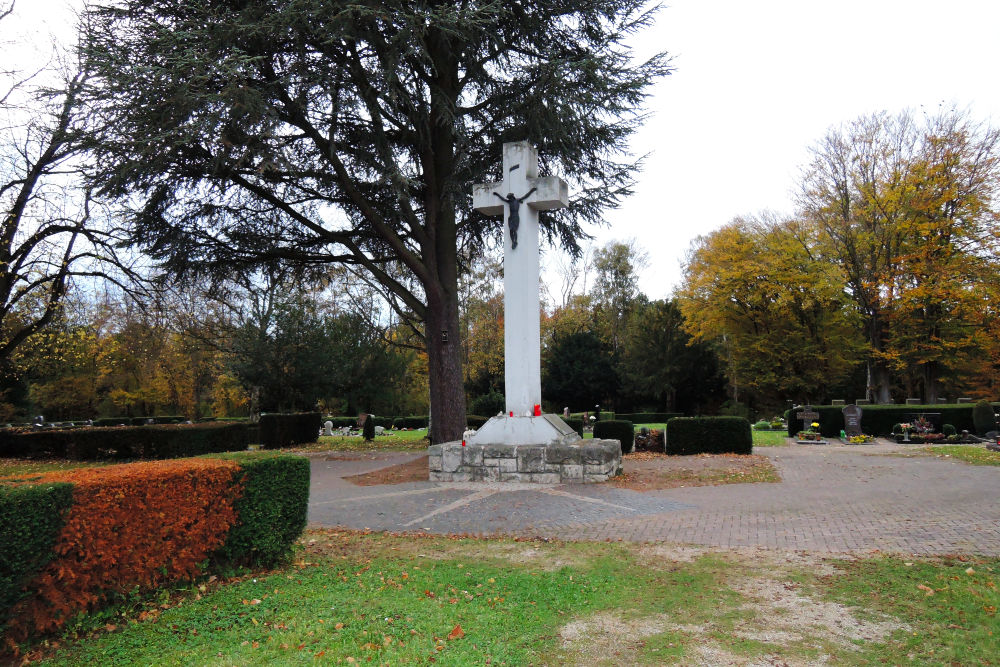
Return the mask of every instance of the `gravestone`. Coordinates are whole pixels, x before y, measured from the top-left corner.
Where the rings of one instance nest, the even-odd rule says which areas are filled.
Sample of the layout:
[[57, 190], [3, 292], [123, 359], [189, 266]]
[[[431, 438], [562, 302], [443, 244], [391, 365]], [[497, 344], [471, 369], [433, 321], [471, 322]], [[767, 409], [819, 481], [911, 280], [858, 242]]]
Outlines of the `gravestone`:
[[971, 403], [972, 399], [968, 397], [961, 397], [957, 399], [957, 403], [962, 404]]
[[842, 410], [844, 418], [845, 428], [845, 432], [848, 437], [862, 435], [861, 422], [862, 412], [862, 408], [856, 405], [847, 405]]
[[864, 398], [860, 398], [855, 401], [856, 406], [857, 405], [870, 405], [871, 403], [872, 402], [868, 399]]
[[802, 407], [798, 413], [797, 419], [801, 420], [803, 422], [802, 429], [803, 431], [808, 430], [813, 422], [817, 422], [819, 418], [819, 413], [814, 410], [812, 406], [808, 405]]
[[921, 399], [917, 398], [908, 398], [904, 401], [906, 405], [917, 405], [921, 404]]
[[465, 441], [433, 445], [428, 449], [430, 481], [482, 481], [554, 483], [603, 481], [617, 474], [621, 467], [621, 444], [616, 440], [584, 440], [557, 415], [541, 413], [539, 255], [539, 212], [568, 207], [568, 183], [557, 176], [538, 176], [538, 153], [528, 141], [503, 144], [503, 182], [478, 184], [473, 187], [473, 208], [489, 216], [503, 216], [504, 254], [503, 264], [504, 310], [505, 413], [488, 420], [476, 433]]
[[833, 399], [835, 400], [831, 400], [831, 405], [834, 406], [844, 406], [847, 402], [843, 399]]

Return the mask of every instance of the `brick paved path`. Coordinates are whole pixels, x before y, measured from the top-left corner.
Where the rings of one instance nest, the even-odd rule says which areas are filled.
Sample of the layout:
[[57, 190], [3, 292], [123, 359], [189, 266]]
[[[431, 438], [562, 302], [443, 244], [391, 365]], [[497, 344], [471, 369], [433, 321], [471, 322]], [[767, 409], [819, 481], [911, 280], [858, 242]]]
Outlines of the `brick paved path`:
[[830, 446], [798, 446], [757, 449], [777, 466], [784, 481], [777, 484], [744, 484], [674, 489], [642, 493], [600, 485], [525, 485], [416, 483], [358, 487], [341, 478], [414, 459], [417, 454], [375, 453], [343, 458], [314, 457], [309, 518], [313, 525], [400, 531], [417, 530], [439, 533], [500, 534], [594, 540], [663, 541], [725, 547], [746, 546], [831, 552], [861, 552], [873, 550], [912, 554], [967, 553], [1000, 556], [1000, 467], [975, 466], [933, 457], [900, 458], [878, 455], [902, 450], [899, 446], [885, 444], [864, 447]]

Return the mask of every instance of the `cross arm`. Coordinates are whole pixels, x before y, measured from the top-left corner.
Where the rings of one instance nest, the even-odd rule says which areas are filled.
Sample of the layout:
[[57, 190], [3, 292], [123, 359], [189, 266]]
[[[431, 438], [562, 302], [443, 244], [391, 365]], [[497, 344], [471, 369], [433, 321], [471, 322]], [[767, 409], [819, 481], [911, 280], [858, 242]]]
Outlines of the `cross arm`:
[[551, 210], [568, 207], [568, 183], [557, 175], [538, 178], [527, 178], [529, 185], [537, 189], [527, 201], [528, 206], [534, 210]]
[[502, 216], [504, 213], [504, 202], [494, 196], [494, 193], [499, 191], [503, 185], [502, 181], [501, 182], [491, 183], [478, 184], [473, 186], [473, 208], [482, 213], [489, 216]]

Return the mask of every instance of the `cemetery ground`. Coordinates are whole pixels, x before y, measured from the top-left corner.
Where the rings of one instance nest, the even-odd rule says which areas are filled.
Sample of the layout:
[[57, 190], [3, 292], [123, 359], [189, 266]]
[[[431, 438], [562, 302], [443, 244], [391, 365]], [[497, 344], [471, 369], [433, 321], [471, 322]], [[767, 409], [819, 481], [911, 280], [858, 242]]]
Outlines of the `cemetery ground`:
[[[30, 658], [48, 664], [414, 664], [771, 664], [996, 664], [1000, 649], [997, 614], [1000, 603], [1000, 539], [997, 474], [1000, 454], [969, 446], [796, 446], [754, 431], [757, 455], [774, 465], [782, 481], [716, 485], [673, 485], [643, 493], [609, 484], [490, 493], [470, 486], [437, 492], [425, 481], [360, 486], [352, 479], [421, 457], [423, 432], [413, 431], [394, 441], [383, 435], [363, 446], [359, 439], [325, 438], [307, 452], [314, 465], [312, 522], [287, 564], [268, 571], [243, 571], [146, 595], [136, 595], [76, 620], [62, 635], [27, 646]], [[491, 511], [503, 520], [489, 523]]]
[[967, 557], [919, 558], [882, 555], [849, 556], [746, 548], [727, 550], [666, 544], [592, 543], [534, 539], [494, 539], [314, 529], [307, 531], [290, 563], [278, 569], [201, 582], [146, 597], [136, 597], [79, 619], [62, 637], [37, 644], [28, 656], [45, 664], [379, 664], [506, 665], [733, 664], [995, 664], [1000, 645], [995, 612], [1000, 603], [1000, 559]]

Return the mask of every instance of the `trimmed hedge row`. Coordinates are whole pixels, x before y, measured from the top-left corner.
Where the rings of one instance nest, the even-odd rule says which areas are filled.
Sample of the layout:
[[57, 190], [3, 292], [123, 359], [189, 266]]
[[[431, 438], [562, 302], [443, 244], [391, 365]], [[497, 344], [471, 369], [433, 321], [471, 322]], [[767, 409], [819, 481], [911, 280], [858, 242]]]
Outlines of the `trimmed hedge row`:
[[563, 418], [563, 420], [567, 425], [575, 430], [580, 436], [582, 439], [583, 435], [584, 424], [582, 418], [568, 417], [570, 418]]
[[629, 453], [633, 450], [634, 440], [634, 431], [632, 422], [624, 420], [602, 420], [594, 423], [593, 434], [594, 439], [612, 439], [619, 440], [621, 444], [621, 450], [623, 454]]
[[259, 421], [260, 431], [260, 442], [265, 448], [273, 449], [316, 442], [322, 425], [321, 413], [317, 412], [305, 413], [274, 413], [262, 414]]
[[[907, 415], [915, 413], [940, 413], [942, 424], [951, 424], [960, 432], [964, 430], [976, 432], [973, 414], [974, 404], [935, 404], [931, 405], [862, 405], [861, 430], [866, 434], [878, 436], [886, 436], [891, 434], [893, 425], [907, 421]], [[844, 428], [842, 406], [812, 406], [813, 410], [819, 414], [820, 433], [825, 437], [837, 437]], [[785, 412], [788, 436], [793, 437], [803, 428], [803, 422], [796, 417], [802, 408], [795, 408]]]
[[631, 421], [635, 424], [665, 423], [670, 419], [683, 416], [683, 413], [661, 412], [642, 412], [638, 413], [617, 413], [615, 419]]
[[148, 421], [152, 419], [155, 424], [178, 424], [187, 422], [189, 420], [184, 416], [178, 416], [158, 416], [136, 417], [123, 417], [101, 418], [94, 420], [94, 426], [116, 426], [125, 425], [138, 426], [147, 425]]
[[29, 595], [25, 588], [30, 581], [54, 556], [52, 549], [65, 522], [66, 515], [72, 503], [72, 485], [68, 483], [51, 483], [37, 486], [15, 487], [0, 484], [0, 633], [6, 625], [8, 611], [17, 603]]
[[0, 430], [0, 457], [52, 457], [85, 460], [108, 458], [135, 458], [158, 459], [242, 450], [246, 449], [248, 428], [246, 424], [234, 423], [211, 423], [195, 425], [154, 425], [138, 427], [88, 427], [59, 430], [18, 431], [12, 430]]
[[202, 563], [268, 565], [287, 553], [306, 524], [310, 469], [308, 458], [291, 456], [250, 456], [243, 454], [220, 458], [196, 458], [60, 471], [0, 482], [0, 619], [8, 647], [36, 633], [57, 629], [79, 612], [96, 606], [113, 596], [156, 587], [164, 583], [192, 579], [203, 574]]
[[666, 426], [666, 441], [665, 450], [666, 454], [683, 455], [706, 453], [721, 453], [752, 454], [752, 435], [749, 421], [743, 417], [729, 416], [714, 416], [712, 417], [682, 417], [669, 420]]

